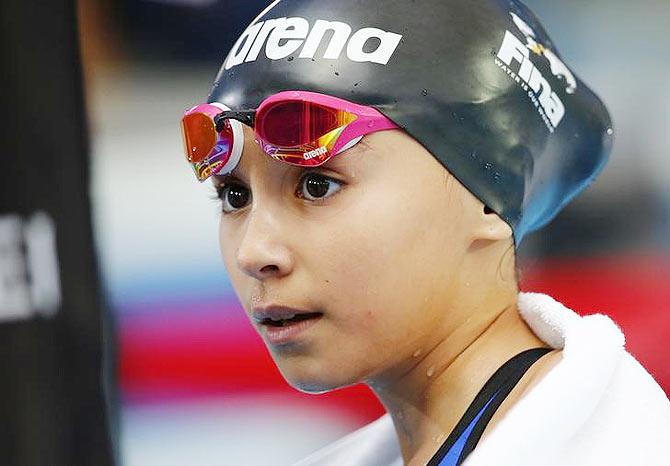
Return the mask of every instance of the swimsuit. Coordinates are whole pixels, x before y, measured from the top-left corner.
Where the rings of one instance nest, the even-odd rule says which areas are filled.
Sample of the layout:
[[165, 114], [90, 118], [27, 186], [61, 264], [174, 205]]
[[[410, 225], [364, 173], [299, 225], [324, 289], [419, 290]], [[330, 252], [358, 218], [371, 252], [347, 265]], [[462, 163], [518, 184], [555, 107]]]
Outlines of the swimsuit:
[[534, 348], [520, 353], [509, 360], [494, 373], [477, 395], [464, 414], [452, 432], [426, 466], [460, 466], [477, 444], [486, 427], [498, 408], [523, 376], [537, 360], [552, 350], [551, 348]]

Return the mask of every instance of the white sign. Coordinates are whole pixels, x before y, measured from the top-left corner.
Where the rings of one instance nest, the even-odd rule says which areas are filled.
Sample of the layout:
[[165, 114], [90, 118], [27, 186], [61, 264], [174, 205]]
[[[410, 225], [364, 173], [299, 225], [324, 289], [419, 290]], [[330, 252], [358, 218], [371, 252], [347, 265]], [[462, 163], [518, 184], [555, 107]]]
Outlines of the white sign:
[[53, 316], [60, 307], [61, 297], [60, 275], [56, 251], [54, 221], [44, 212], [37, 212], [26, 220], [17, 215], [8, 215], [0, 216], [0, 322], [7, 321], [26, 320], [38, 315], [45, 317]]

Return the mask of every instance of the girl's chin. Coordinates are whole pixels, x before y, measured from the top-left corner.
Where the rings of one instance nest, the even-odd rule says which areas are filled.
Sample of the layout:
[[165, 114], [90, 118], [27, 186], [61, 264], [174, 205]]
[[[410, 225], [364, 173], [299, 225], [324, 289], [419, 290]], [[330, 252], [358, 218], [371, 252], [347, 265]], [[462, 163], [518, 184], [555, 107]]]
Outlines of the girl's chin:
[[316, 395], [326, 393], [340, 387], [333, 387], [325, 386], [321, 384], [305, 383], [290, 383], [291, 386], [297, 390], [304, 393]]
[[283, 375], [288, 384], [297, 390], [309, 394], [321, 394], [355, 384], [357, 381], [352, 381], [340, 379], [335, 380], [335, 379], [324, 377], [306, 377], [292, 376], [292, 374], [283, 373]]
[[[285, 381], [298, 391], [311, 394], [319, 394], [357, 384], [361, 381], [360, 371], [342, 369], [354, 369], [353, 365], [349, 367], [341, 364], [334, 364], [329, 358], [310, 357], [282, 354], [273, 354], [275, 363]], [[339, 370], [334, 368], [339, 366]]]

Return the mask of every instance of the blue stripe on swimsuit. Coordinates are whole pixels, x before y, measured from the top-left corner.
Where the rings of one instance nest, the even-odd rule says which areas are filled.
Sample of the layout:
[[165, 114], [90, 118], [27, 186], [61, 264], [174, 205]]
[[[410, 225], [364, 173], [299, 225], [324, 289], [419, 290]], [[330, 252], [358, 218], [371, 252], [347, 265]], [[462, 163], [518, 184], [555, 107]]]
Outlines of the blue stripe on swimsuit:
[[453, 430], [426, 466], [459, 466], [475, 448], [486, 427], [497, 410], [505, 399], [532, 365], [543, 356], [552, 350], [550, 348], [534, 348], [520, 353], [509, 360], [494, 373], [479, 392]]
[[468, 426], [448, 451], [438, 466], [456, 466], [462, 453], [468, 439], [474, 429], [475, 426], [484, 413], [486, 409], [491, 403], [497, 394], [496, 392], [470, 423]]

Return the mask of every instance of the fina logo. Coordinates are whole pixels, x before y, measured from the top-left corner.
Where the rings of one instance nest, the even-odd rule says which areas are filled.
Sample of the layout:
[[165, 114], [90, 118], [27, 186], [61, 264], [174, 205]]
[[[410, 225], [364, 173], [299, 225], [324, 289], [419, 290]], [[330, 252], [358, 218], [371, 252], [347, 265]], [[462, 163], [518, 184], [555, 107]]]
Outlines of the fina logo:
[[[346, 56], [354, 62], [370, 62], [386, 65], [389, 61], [402, 39], [402, 35], [375, 28], [363, 28], [352, 34], [352, 29], [349, 24], [337, 21], [316, 20], [311, 29], [307, 19], [300, 17], [283, 17], [259, 22], [254, 21], [244, 32], [233, 47], [225, 65], [226, 70], [243, 63], [255, 61], [265, 45], [265, 56], [271, 60], [280, 60], [288, 57], [302, 47], [298, 58], [315, 58], [316, 53], [327, 32], [332, 32], [332, 37], [328, 43], [322, 58], [335, 60], [339, 58], [346, 46]], [[371, 38], [379, 42], [375, 50], [365, 52], [364, 47]]]
[[577, 88], [577, 83], [576, 79], [572, 73], [568, 68], [553, 51], [542, 44], [537, 42], [535, 31], [529, 25], [513, 12], [510, 13], [517, 28], [523, 33], [526, 39], [526, 47], [537, 55], [545, 57], [549, 63], [553, 74], [559, 79], [566, 81], [566, 93], [573, 94]]
[[[514, 13], [510, 13], [515, 24], [527, 39], [525, 44], [509, 31], [505, 31], [503, 42], [495, 60], [496, 64], [521, 86], [537, 109], [549, 131], [553, 133], [562, 120], [565, 114], [565, 108], [564, 104], [544, 76], [533, 63], [530, 57], [530, 52], [546, 58], [550, 65], [552, 73], [559, 79], [566, 82], [566, 93], [573, 94], [577, 87], [576, 79], [565, 65], [552, 51], [535, 40], [536, 35], [532, 28]], [[519, 70], [515, 73], [511, 68], [513, 60], [519, 63]]]

